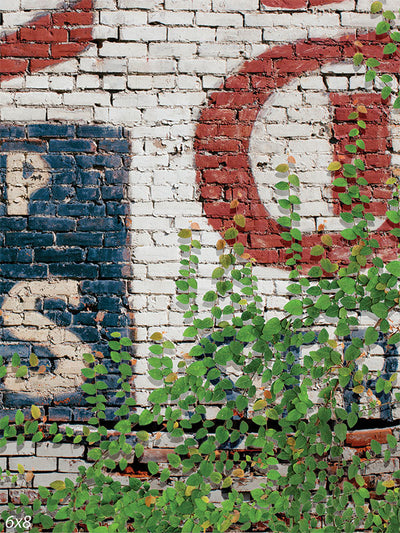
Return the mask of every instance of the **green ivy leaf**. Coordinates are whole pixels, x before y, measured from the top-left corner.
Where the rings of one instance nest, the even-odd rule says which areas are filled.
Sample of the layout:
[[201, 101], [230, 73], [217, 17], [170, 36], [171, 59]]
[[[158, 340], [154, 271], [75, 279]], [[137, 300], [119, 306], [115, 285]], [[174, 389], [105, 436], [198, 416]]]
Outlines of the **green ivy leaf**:
[[390, 24], [386, 21], [381, 21], [377, 24], [376, 29], [376, 34], [378, 35], [382, 35], [390, 31]]
[[341, 442], [345, 441], [347, 433], [347, 426], [343, 423], [338, 423], [340, 424], [336, 424], [334, 428], [334, 432], [336, 436], [339, 440]]
[[379, 334], [379, 333], [376, 329], [372, 327], [368, 327], [365, 334], [365, 343], [368, 345], [374, 344], [378, 340]]
[[302, 301], [294, 299], [292, 300], [291, 300], [284, 306], [284, 310], [288, 313], [292, 315], [299, 316], [303, 314], [303, 305]]
[[354, 54], [353, 58], [353, 62], [355, 66], [358, 66], [363, 62], [364, 58], [363, 54], [359, 52], [355, 54]]

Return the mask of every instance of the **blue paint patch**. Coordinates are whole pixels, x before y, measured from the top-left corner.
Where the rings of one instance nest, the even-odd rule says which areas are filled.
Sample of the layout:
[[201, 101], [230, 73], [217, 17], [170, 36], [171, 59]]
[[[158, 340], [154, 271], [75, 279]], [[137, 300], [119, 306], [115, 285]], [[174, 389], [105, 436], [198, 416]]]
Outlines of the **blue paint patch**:
[[[73, 332], [94, 351], [99, 351], [109, 358], [108, 341], [112, 332], [117, 331], [124, 336], [130, 336], [131, 326], [128, 316], [127, 289], [126, 277], [130, 268], [130, 254], [125, 217], [129, 215], [128, 190], [130, 158], [128, 133], [124, 128], [90, 125], [35, 124], [18, 127], [3, 124], [0, 128], [0, 182], [3, 193], [0, 204], [0, 306], [10, 291], [17, 283], [51, 279], [76, 279], [80, 287], [80, 301], [70, 304], [49, 294], [36, 302], [36, 311], [49, 319], [58, 327]], [[49, 184], [31, 193], [28, 205], [28, 213], [23, 215], [9, 215], [7, 209], [7, 160], [15, 152], [35, 155], [42, 158], [50, 173]], [[22, 342], [0, 317], [0, 354], [8, 360], [16, 351], [24, 364], [32, 351], [39, 357], [39, 363], [53, 372], [57, 366], [57, 360], [50, 350], [34, 342]], [[82, 420], [81, 406], [85, 405], [83, 393], [79, 390], [50, 400], [52, 419]], [[32, 403], [32, 397], [3, 389], [3, 408], [23, 407]], [[21, 180], [25, 182], [35, 175], [35, 169], [28, 159], [21, 170]], [[110, 384], [117, 389], [116, 379], [110, 379]], [[114, 391], [110, 390], [111, 409]], [[74, 408], [79, 406], [79, 414], [74, 415]]]

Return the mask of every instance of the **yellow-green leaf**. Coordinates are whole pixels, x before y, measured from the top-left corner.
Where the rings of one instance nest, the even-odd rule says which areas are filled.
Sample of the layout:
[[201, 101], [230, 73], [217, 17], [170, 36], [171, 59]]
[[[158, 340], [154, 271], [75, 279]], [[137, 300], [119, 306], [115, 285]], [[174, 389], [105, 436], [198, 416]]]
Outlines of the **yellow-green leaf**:
[[24, 474], [25, 470], [23, 465], [19, 464], [18, 463], [17, 467], [19, 474]]
[[391, 480], [386, 480], [381, 484], [387, 488], [391, 488], [395, 486], [395, 483], [393, 479], [389, 479]]
[[267, 404], [266, 400], [262, 399], [260, 399], [256, 401], [253, 408], [254, 410], [254, 411], [263, 409]]
[[289, 165], [287, 164], [281, 164], [277, 166], [275, 170], [278, 172], [284, 173], [289, 171]]
[[232, 484], [232, 479], [229, 475], [228, 477], [224, 479], [222, 484], [222, 488], [227, 488], [231, 486]]
[[342, 164], [338, 161], [332, 161], [328, 166], [328, 170], [331, 171], [335, 171], [339, 170], [342, 166]]
[[159, 332], [156, 332], [151, 335], [150, 339], [154, 341], [161, 341], [163, 339], [163, 335]]
[[66, 486], [64, 482], [65, 481], [58, 480], [54, 481], [49, 486], [55, 490], [64, 490]]
[[356, 386], [352, 389], [356, 394], [360, 394], [364, 392], [364, 386], [362, 385], [358, 385]]
[[234, 222], [240, 227], [245, 227], [246, 223], [246, 218], [241, 214], [236, 214], [234, 217]]
[[382, 7], [382, 3], [379, 1], [375, 1], [371, 4], [370, 11], [373, 14], [375, 14], [381, 11], [383, 6]]
[[322, 243], [327, 246], [332, 246], [333, 243], [332, 238], [330, 235], [323, 235], [321, 238]]
[[41, 417], [41, 412], [38, 406], [32, 405], [31, 408], [31, 413], [34, 419], [37, 419]]
[[192, 234], [192, 231], [189, 229], [181, 229], [178, 234], [178, 237], [186, 239], [189, 238], [191, 238]]
[[35, 353], [31, 353], [29, 360], [31, 366], [34, 367], [38, 366], [39, 362], [39, 360]]

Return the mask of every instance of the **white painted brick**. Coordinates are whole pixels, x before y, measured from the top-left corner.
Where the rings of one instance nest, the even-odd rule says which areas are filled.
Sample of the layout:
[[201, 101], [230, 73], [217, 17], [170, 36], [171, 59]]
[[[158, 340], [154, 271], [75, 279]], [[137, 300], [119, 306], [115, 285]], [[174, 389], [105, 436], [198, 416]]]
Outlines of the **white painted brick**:
[[100, 87], [100, 78], [96, 75], [82, 74], [77, 76], [76, 84], [78, 88], [83, 89], [81, 88], [90, 89], [96, 89]]
[[79, 92], [75, 92], [67, 93], [63, 96], [64, 104], [68, 106], [73, 106], [71, 105], [80, 106], [110, 106], [110, 95], [106, 93], [98, 92], [81, 91]]
[[258, 0], [213, 0], [213, 10], [216, 11], [228, 12], [231, 11], [257, 11], [259, 7], [259, 4]]
[[181, 75], [177, 77], [177, 84], [180, 90], [181, 89], [192, 90], [196, 90], [201, 89], [201, 80], [192, 76], [188, 75]]
[[175, 123], [186, 122], [190, 117], [190, 110], [186, 108], [167, 108], [160, 110], [160, 108], [149, 108], [144, 110], [143, 115], [145, 120], [149, 122]]
[[69, 472], [67, 473], [75, 472], [79, 472], [78, 467], [81, 466], [89, 467], [90, 463], [77, 459], [67, 459], [59, 458], [58, 461], [58, 471], [61, 472]]
[[154, 94], [138, 94], [131, 93], [127, 94], [118, 94], [114, 96], [113, 101], [113, 105], [116, 107], [127, 107], [125, 108], [134, 107], [151, 107], [157, 105], [157, 96]]
[[200, 12], [196, 14], [196, 22], [199, 26], [220, 27], [239, 27], [243, 26], [243, 16], [239, 14], [233, 13], [232, 14], [226, 13], [221, 14], [215, 13], [210, 13]]
[[21, 108], [11, 107], [4, 107], [0, 110], [1, 118], [2, 120], [7, 121], [25, 122], [30, 121], [45, 121], [46, 117], [46, 109], [42, 108], [26, 107]]
[[186, 73], [193, 73], [216, 74], [226, 74], [227, 67], [226, 66], [226, 62], [222, 59], [207, 60], [199, 59], [181, 59], [178, 64], [179, 72]]
[[146, 90], [151, 89], [153, 85], [152, 81], [152, 77], [149, 75], [145, 76], [141, 76], [138, 75], [134, 76], [128, 76], [128, 80], [127, 84], [129, 89], [136, 90]]
[[52, 457], [32, 457], [23, 456], [19, 457], [13, 457], [9, 458], [9, 470], [14, 471], [18, 471], [18, 464], [21, 464], [25, 469], [26, 472], [32, 470], [36, 472], [49, 471], [53, 471], [57, 470], [57, 462], [56, 458]]
[[173, 60], [166, 60], [150, 59], [147, 61], [130, 59], [129, 62], [128, 69], [129, 73], [137, 72], [138, 73], [174, 73], [176, 69], [176, 62]]
[[273, 13], [275, 14], [267, 13], [245, 13], [244, 18], [245, 26], [254, 27], [282, 26], [288, 27], [294, 25], [298, 25], [305, 13], [302, 13], [301, 17], [293, 16], [289, 14], [283, 13]]
[[178, 249], [173, 247], [169, 247], [163, 246], [164, 247], [146, 246], [137, 247], [135, 251], [135, 259], [138, 261], [144, 261], [151, 262], [159, 260], [162, 261], [167, 261], [176, 260], [178, 257]]
[[93, 28], [92, 32], [93, 36], [93, 40], [97, 40], [116, 39], [118, 36], [118, 28], [116, 27], [112, 27], [104, 25], [97, 25]]
[[138, 109], [130, 108], [111, 108], [109, 111], [108, 120], [114, 124], [119, 124], [124, 123], [127, 125], [131, 125], [135, 124], [139, 122], [141, 118], [141, 113]]
[[263, 41], [268, 42], [291, 42], [307, 38], [307, 30], [303, 28], [290, 27], [288, 28], [278, 28], [268, 28], [263, 30]]
[[314, 90], [325, 90], [326, 88], [323, 78], [320, 76], [304, 76], [300, 78], [300, 85], [303, 89]]
[[174, 75], [159, 75], [153, 77], [153, 84], [154, 88], [159, 89], [171, 89], [175, 87], [176, 85], [176, 76]]
[[23, 444], [18, 446], [16, 442], [8, 442], [6, 446], [0, 448], [0, 456], [20, 456], [35, 455], [35, 447], [34, 443], [27, 441]]
[[120, 91], [125, 89], [127, 84], [127, 82], [126, 77], [120, 76], [105, 76], [103, 79], [103, 88], [106, 90], [116, 90]]
[[167, 29], [163, 27], [135, 27], [127, 26], [121, 28], [120, 33], [121, 39], [125, 41], [166, 41]]
[[56, 444], [48, 442], [42, 443], [42, 442], [37, 444], [36, 453], [38, 457], [70, 457], [74, 457], [78, 458], [81, 457], [84, 451], [84, 448], [85, 447], [71, 444]]
[[44, 9], [46, 10], [58, 8], [59, 4], [58, 0], [21, 0], [21, 9], [24, 10], [40, 10]]
[[358, 28], [371, 28], [375, 29], [377, 22], [376, 17], [372, 16], [369, 14], [360, 13], [355, 16], [354, 13], [348, 12], [342, 12], [341, 15], [341, 25], [345, 27]]
[[137, 58], [145, 56], [147, 53], [147, 48], [146, 44], [138, 43], [109, 42], [105, 42], [102, 46], [99, 51], [99, 57], [131, 57]]
[[49, 80], [47, 75], [45, 75], [41, 74], [41, 75], [30, 76], [26, 78], [26, 88], [29, 89], [48, 89], [49, 87]]
[[156, 8], [160, 8], [162, 4], [162, 0], [118, 0], [118, 7], [122, 9], [136, 9], [134, 8], [150, 10]]
[[33, 480], [33, 487], [38, 488], [36, 487], [42, 486], [49, 487], [51, 483], [55, 481], [61, 480], [63, 481], [66, 477], [73, 482], [77, 479], [78, 475], [73, 473], [68, 473], [68, 477], [65, 474], [56, 472], [57, 473], [35, 474]]
[[222, 42], [226, 41], [233, 42], [245, 42], [254, 43], [261, 42], [262, 34], [262, 29], [242, 28], [228, 29], [222, 28], [218, 28], [216, 38], [217, 42]]
[[179, 10], [177, 11], [185, 10], [193, 10], [195, 11], [199, 10], [203, 11], [207, 11], [211, 10], [211, 0], [165, 0], [165, 10]]
[[276, 137], [303, 137], [308, 138], [311, 134], [311, 126], [305, 124], [291, 123], [286, 124], [282, 124], [278, 125], [272, 124], [267, 125], [266, 129], [268, 133]]
[[138, 212], [138, 207], [135, 206], [134, 211], [135, 216], [133, 218], [131, 224], [132, 229], [137, 230], [146, 230], [169, 229], [171, 226], [171, 222], [166, 218], [161, 219], [150, 216], [140, 216]]
[[161, 24], [170, 26], [188, 26], [192, 25], [194, 19], [194, 15], [191, 11], [186, 12], [182, 11], [177, 12], [169, 11], [159, 11], [161, 12], [149, 13], [148, 16], [148, 24]]
[[67, 91], [72, 91], [74, 87], [74, 79], [68, 76], [51, 76], [49, 79], [49, 86], [51, 90], [58, 91], [66, 92]]
[[176, 294], [176, 287], [174, 281], [158, 280], [153, 280], [150, 279], [142, 281], [141, 280], [137, 281], [133, 284], [134, 292], [138, 293], [147, 294]]
[[108, 26], [147, 26], [147, 13], [143, 11], [135, 10], [131, 10], [120, 10], [112, 11], [104, 10], [100, 11], [100, 24], [104, 24]]
[[178, 58], [182, 57], [187, 58], [196, 54], [197, 48], [197, 43], [185, 43], [165, 42], [163, 43], [150, 43], [149, 48], [149, 54], [151, 57]]
[[232, 57], [237, 58], [243, 51], [245, 47], [241, 44], [231, 43], [221, 43], [200, 43], [198, 48], [199, 56], [212, 57]]
[[210, 41], [214, 42], [216, 37], [216, 30], [212, 28], [205, 28], [187, 27], [183, 28], [179, 27], [173, 28], [168, 28], [168, 41], [175, 42], [199, 42]]
[[331, 76], [327, 76], [326, 78], [326, 82], [329, 89], [334, 91], [339, 90], [347, 90], [349, 85], [349, 83], [348, 78], [347, 78], [343, 76], [337, 77]]
[[201, 92], [185, 92], [187, 93], [172, 92], [168, 93], [164, 92], [159, 95], [159, 104], [163, 106], [183, 105], [194, 106], [203, 104], [205, 100], [206, 95]]
[[114, 59], [80, 58], [80, 69], [84, 72], [88, 72], [103, 73], [110, 74], [123, 73], [127, 71], [127, 63], [124, 55], [124, 59]]

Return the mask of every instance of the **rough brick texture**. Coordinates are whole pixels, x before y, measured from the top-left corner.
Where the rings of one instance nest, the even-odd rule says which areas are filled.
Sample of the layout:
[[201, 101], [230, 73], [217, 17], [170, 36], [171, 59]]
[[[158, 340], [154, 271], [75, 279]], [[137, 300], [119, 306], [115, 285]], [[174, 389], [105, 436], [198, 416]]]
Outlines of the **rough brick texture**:
[[[391, 225], [384, 219], [389, 193], [385, 179], [400, 162], [399, 117], [365, 84], [363, 67], [354, 68], [351, 58], [359, 48], [368, 56], [382, 54], [382, 48], [372, 31], [375, 25], [367, 0], [134, 0], [83, 0], [66, 3], [55, 0], [6, 0], [0, 6], [2, 22], [0, 40], [0, 255], [1, 353], [7, 360], [17, 351], [25, 362], [33, 350], [53, 379], [33, 373], [24, 381], [9, 375], [0, 391], [3, 411], [12, 415], [18, 407], [26, 409], [38, 394], [49, 421], [80, 424], [89, 418], [80, 386], [80, 351], [92, 350], [105, 353], [107, 335], [117, 329], [135, 340], [135, 374], [132, 382], [139, 407], [147, 406], [149, 392], [160, 384], [147, 376], [148, 336], [160, 328], [184, 350], [182, 309], [175, 301], [175, 282], [179, 268], [177, 232], [193, 223], [203, 244], [198, 271], [200, 295], [209, 289], [216, 256], [213, 246], [231, 220], [230, 201], [237, 198], [248, 221], [240, 238], [257, 262], [256, 271], [267, 317], [278, 316], [287, 300], [287, 272], [282, 267], [285, 256], [277, 218], [281, 215], [273, 186], [279, 177], [274, 168], [293, 155], [301, 182], [300, 229], [304, 232], [305, 265], [313, 263], [308, 249], [319, 241], [322, 231], [330, 233], [334, 242], [326, 254], [333, 261], [344, 263], [350, 247], [340, 236], [338, 190], [331, 190], [332, 175], [325, 170], [332, 158], [347, 158], [344, 148], [350, 124], [346, 117], [355, 104], [367, 107], [365, 193], [371, 197], [370, 210], [378, 217], [374, 229], [385, 262], [395, 256], [397, 243], [387, 232]], [[38, 445], [17, 450], [14, 444], [0, 453], [8, 468], [15, 467], [14, 455], [22, 455], [31, 466], [33, 454], [38, 456], [37, 474], [25, 491], [32, 496], [39, 483], [48, 483], [68, 472], [76, 473], [79, 460], [86, 460], [86, 451]], [[378, 371], [388, 378], [398, 372], [398, 350], [381, 337], [367, 363], [375, 374], [367, 386], [385, 406], [391, 396], [374, 390]], [[364, 454], [372, 438], [385, 443], [386, 427], [367, 433], [357, 432], [348, 437], [346, 452]], [[164, 435], [154, 434], [143, 460], [143, 476], [149, 460], [165, 461], [166, 453], [175, 446]], [[395, 426], [400, 417], [400, 410], [383, 406], [372, 413], [381, 425]], [[107, 418], [113, 418], [117, 377], [108, 357], [104, 358], [110, 370]], [[0, 501], [18, 501], [18, 487], [3, 487]], [[396, 463], [372, 467], [368, 473], [372, 485], [378, 471], [387, 474]], [[397, 74], [400, 60], [395, 56], [383, 62], [383, 70]], [[355, 398], [349, 387], [341, 400], [347, 408]], [[244, 483], [239, 490], [251, 490], [259, 480]], [[217, 491], [212, 498], [218, 502], [225, 496]], [[362, 317], [363, 328], [371, 323], [369, 317]], [[43, 456], [52, 458], [43, 466]]]

